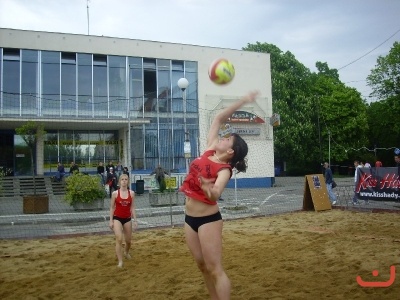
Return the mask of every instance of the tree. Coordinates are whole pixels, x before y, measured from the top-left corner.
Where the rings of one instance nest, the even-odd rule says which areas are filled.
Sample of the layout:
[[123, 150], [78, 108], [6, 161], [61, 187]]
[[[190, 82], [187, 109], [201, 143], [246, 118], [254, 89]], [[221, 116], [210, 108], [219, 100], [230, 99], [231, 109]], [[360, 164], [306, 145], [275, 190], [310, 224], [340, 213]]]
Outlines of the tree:
[[390, 149], [393, 147], [398, 147], [400, 144], [400, 133], [397, 126], [399, 122], [399, 112], [396, 113], [391, 102], [387, 100], [383, 100], [370, 103], [367, 109], [368, 122], [369, 126], [369, 149], [382, 148], [377, 150], [376, 151], [376, 158], [382, 161], [385, 166], [390, 166], [393, 162], [393, 151], [383, 150], [381, 149]]
[[321, 139], [325, 141], [331, 140], [331, 149], [327, 148], [329, 143], [324, 143], [323, 152], [324, 161], [328, 159], [330, 149], [330, 157], [332, 161], [341, 162], [349, 159], [354, 160], [354, 157], [349, 157], [349, 155], [356, 155], [348, 149], [357, 149], [366, 146], [368, 142], [367, 106], [360, 93], [353, 88], [347, 87], [339, 80], [339, 76], [336, 69], [329, 69], [327, 63], [316, 62], [318, 72], [315, 76], [313, 86], [314, 92], [318, 97], [321, 127]]
[[[379, 100], [385, 99], [397, 99], [397, 101], [400, 101], [400, 42], [395, 42], [392, 47], [387, 56], [379, 56], [377, 60], [377, 64], [375, 68], [371, 70], [371, 74], [367, 78], [367, 83], [373, 90], [372, 95], [377, 97]], [[400, 105], [399, 103], [396, 104]]]
[[390, 50], [388, 55], [378, 57], [376, 67], [371, 70], [371, 74], [367, 78], [367, 83], [374, 91], [370, 94], [379, 98], [379, 102], [371, 103], [368, 110], [369, 122], [371, 130], [370, 134], [371, 138], [370, 140], [371, 146], [375, 146], [387, 148], [400, 146], [400, 124], [399, 120], [400, 112], [400, 42], [395, 42]]
[[317, 163], [319, 155], [319, 148], [312, 145], [318, 145], [318, 133], [315, 129], [314, 123], [315, 119], [313, 106], [315, 101], [310, 89], [311, 84], [311, 73], [309, 69], [296, 60], [295, 56], [289, 52], [282, 52], [277, 46], [270, 44], [257, 42], [256, 44], [249, 44], [242, 50], [267, 53], [271, 54], [271, 72], [273, 105], [273, 111], [279, 113], [281, 117], [281, 126], [274, 128], [274, 145], [275, 159], [280, 162], [287, 161], [288, 173], [297, 174], [302, 173]]
[[[242, 50], [269, 53], [271, 58], [272, 101], [273, 111], [281, 115], [281, 126], [274, 128], [274, 152], [276, 160], [287, 163], [288, 173], [294, 175], [320, 170], [320, 163], [324, 160], [328, 160], [330, 150], [331, 159], [338, 162], [349, 159], [348, 149], [362, 147], [367, 143], [366, 103], [362, 99], [360, 94], [353, 88], [346, 87], [339, 79], [339, 75], [337, 69], [330, 69], [327, 63], [316, 62], [318, 73], [313, 73], [296, 59], [291, 52], [283, 52], [275, 45], [257, 42], [256, 44], [249, 44]], [[332, 140], [332, 150], [328, 147], [330, 136]]]
[[35, 169], [34, 153], [36, 149], [36, 145], [38, 140], [46, 134], [44, 130], [44, 126], [33, 121], [28, 121], [28, 122], [15, 129], [16, 133], [21, 136], [29, 148], [31, 161], [31, 172], [33, 177], [34, 187], [34, 195], [36, 195], [36, 178], [35, 173], [36, 167]]

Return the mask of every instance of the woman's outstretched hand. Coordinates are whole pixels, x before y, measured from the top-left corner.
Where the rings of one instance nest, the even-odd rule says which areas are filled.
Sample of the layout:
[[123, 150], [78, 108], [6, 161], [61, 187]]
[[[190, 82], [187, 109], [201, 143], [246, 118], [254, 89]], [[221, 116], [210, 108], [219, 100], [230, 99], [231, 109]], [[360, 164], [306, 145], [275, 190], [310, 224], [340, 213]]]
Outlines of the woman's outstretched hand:
[[246, 103], [250, 103], [254, 102], [259, 94], [260, 94], [259, 91], [253, 91], [251, 92], [250, 92], [246, 95], [242, 97], [243, 101]]

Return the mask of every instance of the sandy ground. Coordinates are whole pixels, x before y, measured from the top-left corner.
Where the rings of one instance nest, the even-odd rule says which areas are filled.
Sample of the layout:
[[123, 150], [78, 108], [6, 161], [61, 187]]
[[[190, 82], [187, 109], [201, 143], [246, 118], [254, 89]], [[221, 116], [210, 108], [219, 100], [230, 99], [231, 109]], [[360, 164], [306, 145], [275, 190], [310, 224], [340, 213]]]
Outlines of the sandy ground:
[[[224, 223], [224, 267], [232, 282], [232, 299], [400, 299], [400, 214], [388, 213], [367, 213], [334, 210], [323, 212], [300, 212], [275, 216], [228, 221]], [[58, 239], [26, 240], [0, 240], [0, 299], [198, 299], [209, 299], [201, 276], [188, 252], [183, 235], [183, 228], [174, 228], [137, 231], [134, 235], [133, 259], [125, 261], [124, 269], [118, 269], [114, 249], [114, 235], [73, 237]], [[397, 277], [390, 287], [360, 287], [355, 277], [359, 274], [364, 281], [388, 281], [390, 277], [390, 266], [396, 266]], [[376, 277], [371, 274], [374, 269], [380, 272]]]

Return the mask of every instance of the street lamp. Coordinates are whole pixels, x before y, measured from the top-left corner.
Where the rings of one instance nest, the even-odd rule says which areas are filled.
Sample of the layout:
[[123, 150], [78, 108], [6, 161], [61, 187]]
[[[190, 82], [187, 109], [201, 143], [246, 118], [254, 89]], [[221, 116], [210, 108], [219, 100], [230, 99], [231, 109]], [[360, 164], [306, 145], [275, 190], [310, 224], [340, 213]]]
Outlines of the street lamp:
[[186, 96], [186, 88], [188, 87], [189, 83], [187, 79], [185, 78], [180, 78], [177, 83], [182, 92], [183, 101], [184, 127], [185, 140], [184, 141], [184, 153], [185, 159], [186, 173], [188, 173], [189, 169], [189, 159], [191, 155], [191, 148], [188, 134], [187, 130], [186, 117], [186, 109], [187, 105]]
[[127, 165], [129, 169], [130, 172], [132, 168], [131, 157], [131, 124], [130, 105], [130, 99], [128, 96], [127, 101], [127, 108], [128, 126], [128, 130], [127, 145], [128, 143], [127, 152]]

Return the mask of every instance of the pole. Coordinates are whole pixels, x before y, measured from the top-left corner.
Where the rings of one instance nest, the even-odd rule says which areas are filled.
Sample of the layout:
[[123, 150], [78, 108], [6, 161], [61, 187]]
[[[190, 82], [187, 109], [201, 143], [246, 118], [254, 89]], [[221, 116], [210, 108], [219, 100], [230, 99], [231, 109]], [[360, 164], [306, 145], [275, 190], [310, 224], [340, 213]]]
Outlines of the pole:
[[190, 148], [188, 150], [188, 146], [190, 147], [190, 146], [187, 129], [186, 110], [186, 106], [187, 102], [186, 97], [186, 89], [184, 89], [183, 92], [183, 103], [184, 121], [184, 133], [185, 137], [184, 147], [185, 163], [186, 173], [188, 173], [189, 169], [189, 160], [188, 156], [190, 155]]
[[88, 25], [87, 23], [88, 29], [88, 36], [89, 34], [89, 1], [91, 0], [87, 0], [87, 17]]
[[323, 158], [322, 155], [321, 138], [320, 120], [320, 109], [319, 96], [318, 98], [318, 103], [317, 112], [318, 128], [319, 147], [320, 157], [320, 162], [322, 163]]
[[237, 169], [235, 169], [233, 170], [234, 174], [234, 182], [235, 186], [234, 190], [235, 196], [235, 204], [236, 208], [238, 206], [237, 191], [237, 180], [236, 176], [237, 172]]
[[128, 113], [128, 145], [127, 149], [128, 149], [127, 157], [128, 161], [129, 170], [130, 172], [132, 168], [131, 157], [131, 129], [130, 112], [130, 97], [128, 97]]
[[189, 170], [189, 159], [191, 155], [191, 147], [189, 138], [189, 134], [187, 130], [186, 111], [187, 113], [187, 103], [186, 90], [189, 84], [189, 83], [187, 79], [183, 77], [178, 80], [178, 85], [181, 90], [182, 90], [183, 106], [183, 110], [184, 128], [184, 156], [185, 162], [186, 174], [188, 174]]

